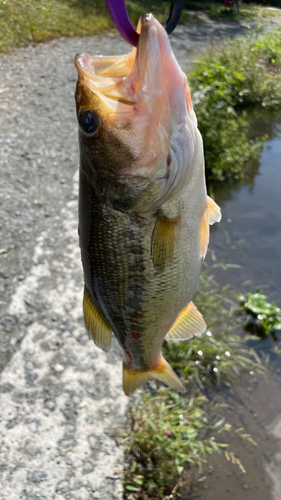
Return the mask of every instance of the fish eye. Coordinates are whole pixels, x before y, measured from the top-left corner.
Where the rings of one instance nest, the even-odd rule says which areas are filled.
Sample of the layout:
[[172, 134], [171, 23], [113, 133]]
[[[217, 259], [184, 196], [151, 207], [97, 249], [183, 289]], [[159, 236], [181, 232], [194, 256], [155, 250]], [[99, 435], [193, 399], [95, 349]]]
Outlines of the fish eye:
[[78, 119], [79, 123], [81, 129], [84, 134], [90, 137], [97, 135], [99, 130], [100, 122], [99, 116], [94, 112], [86, 109], [87, 110], [83, 110]]

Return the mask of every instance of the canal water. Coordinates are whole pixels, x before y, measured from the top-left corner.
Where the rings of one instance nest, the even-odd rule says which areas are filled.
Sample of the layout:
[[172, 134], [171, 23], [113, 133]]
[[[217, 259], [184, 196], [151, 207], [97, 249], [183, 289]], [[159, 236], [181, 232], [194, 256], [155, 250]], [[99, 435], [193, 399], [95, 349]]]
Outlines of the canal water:
[[[272, 300], [281, 306], [281, 120], [274, 123], [262, 120], [256, 120], [252, 128], [252, 135], [268, 134], [268, 139], [258, 160], [252, 160], [247, 167], [247, 175], [244, 182], [231, 187], [223, 185], [214, 190], [216, 202], [222, 207], [223, 220], [212, 228], [209, 257], [213, 255], [219, 261], [240, 266], [217, 272], [216, 280], [222, 285], [229, 283], [237, 292], [254, 292], [260, 289]], [[253, 500], [281, 500], [281, 359], [271, 351], [274, 346], [281, 343], [281, 332], [278, 332], [276, 341], [271, 338], [251, 343], [265, 357], [268, 377], [264, 379], [253, 372], [245, 377], [244, 384], [233, 388], [225, 393], [225, 400], [229, 406], [223, 412], [224, 420], [233, 426], [233, 430], [243, 428], [242, 434], [250, 434], [256, 445], [234, 432], [224, 433], [220, 438], [221, 442], [229, 443], [228, 451], [233, 452], [244, 466], [239, 467], [226, 459], [223, 453], [212, 457], [202, 474], [195, 473], [187, 484], [183, 498], [191, 500]], [[247, 472], [242, 472], [243, 467]]]

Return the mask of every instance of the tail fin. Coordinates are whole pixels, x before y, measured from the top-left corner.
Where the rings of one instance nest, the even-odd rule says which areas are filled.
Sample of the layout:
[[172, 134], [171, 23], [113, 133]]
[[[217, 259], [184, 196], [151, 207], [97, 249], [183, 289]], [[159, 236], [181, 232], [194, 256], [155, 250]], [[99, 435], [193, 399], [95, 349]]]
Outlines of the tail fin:
[[125, 394], [128, 395], [140, 386], [150, 380], [155, 379], [160, 381], [179, 392], [185, 392], [185, 388], [171, 367], [162, 356], [158, 364], [154, 368], [146, 370], [134, 370], [129, 367], [123, 363], [123, 389]]

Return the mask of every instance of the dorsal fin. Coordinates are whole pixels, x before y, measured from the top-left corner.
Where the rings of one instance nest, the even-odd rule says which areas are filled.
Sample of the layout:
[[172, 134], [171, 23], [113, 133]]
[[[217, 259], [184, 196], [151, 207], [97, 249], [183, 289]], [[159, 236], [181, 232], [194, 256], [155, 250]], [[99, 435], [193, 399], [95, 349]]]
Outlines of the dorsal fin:
[[206, 324], [202, 315], [193, 303], [194, 302], [190, 302], [180, 313], [172, 327], [166, 335], [165, 339], [170, 342], [177, 342], [189, 339], [193, 336], [204, 333], [206, 329]]

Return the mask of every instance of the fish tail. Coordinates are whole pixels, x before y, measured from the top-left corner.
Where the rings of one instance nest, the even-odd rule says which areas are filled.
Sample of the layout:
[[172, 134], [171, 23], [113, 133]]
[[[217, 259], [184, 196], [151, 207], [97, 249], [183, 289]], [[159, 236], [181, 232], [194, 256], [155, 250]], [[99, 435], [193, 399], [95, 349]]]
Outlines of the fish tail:
[[154, 368], [146, 370], [134, 370], [129, 367], [123, 362], [123, 389], [125, 394], [128, 395], [140, 386], [150, 380], [155, 379], [165, 384], [170, 387], [179, 392], [185, 392], [185, 388], [167, 361], [161, 356], [160, 360]]

